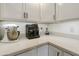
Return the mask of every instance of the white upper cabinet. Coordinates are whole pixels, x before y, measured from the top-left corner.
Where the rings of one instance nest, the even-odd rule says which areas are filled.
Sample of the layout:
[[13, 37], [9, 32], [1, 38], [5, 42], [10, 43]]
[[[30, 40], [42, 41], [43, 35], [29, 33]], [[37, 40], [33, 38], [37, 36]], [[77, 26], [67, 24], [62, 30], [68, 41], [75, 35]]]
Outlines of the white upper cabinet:
[[16, 20], [16, 19], [20, 20], [24, 20], [34, 22], [32, 21], [37, 22], [43, 22], [50, 23], [54, 22], [55, 18], [57, 20], [55, 21], [65, 20], [74, 19], [78, 19], [79, 17], [79, 3], [58, 3], [60, 4], [56, 3], [58, 4], [52, 3], [22, 3], [24, 4], [20, 3], [0, 3], [0, 19], [2, 20], [6, 19], [4, 20], [8, 19], [12, 20], [10, 19]]
[[23, 17], [22, 4], [20, 3], [2, 3], [1, 5], [0, 3], [1, 8], [0, 6], [0, 18], [1, 18], [4, 19], [2, 18], [7, 19], [11, 19], [9, 20], [14, 19], [19, 19], [23, 18]]
[[36, 3], [25, 3], [24, 5], [23, 3], [23, 7], [26, 9], [24, 11], [26, 15], [29, 15], [24, 17], [29, 19], [26, 20], [28, 21], [38, 21], [39, 23], [40, 17], [40, 5]]
[[41, 14], [40, 12], [41, 19], [41, 22], [54, 22], [55, 10], [55, 4], [53, 3], [41, 3], [40, 6], [40, 10]]
[[14, 19], [22, 20], [23, 20], [23, 19], [27, 21], [31, 21], [32, 23], [32, 21], [37, 22], [53, 22], [54, 20], [55, 13], [54, 10], [55, 12], [54, 6], [55, 8], [54, 3], [46, 3], [42, 4], [36, 3], [22, 3], [24, 4], [20, 3], [1, 3], [0, 6], [0, 18], [2, 19], [6, 19], [4, 20], [8, 19], [12, 20], [10, 19], [16, 20]]
[[60, 4], [56, 4], [56, 19], [57, 21], [64, 20], [74, 19], [79, 18], [79, 3], [58, 3]]

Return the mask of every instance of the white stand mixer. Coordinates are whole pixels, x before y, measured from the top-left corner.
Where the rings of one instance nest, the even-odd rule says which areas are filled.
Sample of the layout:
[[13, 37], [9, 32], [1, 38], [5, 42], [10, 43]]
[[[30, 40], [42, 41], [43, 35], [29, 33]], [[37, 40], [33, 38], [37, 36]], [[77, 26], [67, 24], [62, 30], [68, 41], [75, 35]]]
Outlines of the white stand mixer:
[[[5, 42], [5, 43], [9, 42], [13, 42], [15, 40], [10, 40], [10, 37], [9, 39], [10, 33], [8, 36], [8, 31], [9, 33], [12, 32], [14, 29], [17, 33], [17, 28], [20, 26], [3, 26], [4, 28], [4, 37], [2, 41], [1, 39], [1, 42]], [[12, 37], [14, 37], [13, 35]], [[20, 33], [19, 32], [19, 34], [20, 34]], [[18, 36], [19, 36], [19, 35], [18, 34]], [[17, 39], [16, 38], [16, 40], [17, 40]]]

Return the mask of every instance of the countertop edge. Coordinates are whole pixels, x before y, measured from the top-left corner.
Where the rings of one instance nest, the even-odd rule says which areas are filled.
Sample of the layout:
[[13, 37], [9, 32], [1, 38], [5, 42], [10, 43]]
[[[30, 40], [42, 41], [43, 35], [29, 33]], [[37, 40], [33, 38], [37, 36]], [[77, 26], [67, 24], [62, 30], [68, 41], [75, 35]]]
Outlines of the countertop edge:
[[68, 53], [73, 56], [79, 56], [79, 55], [71, 51], [70, 51], [67, 49], [59, 46], [50, 42], [44, 42], [46, 43], [39, 44], [35, 46], [24, 49], [10, 54], [4, 55], [2, 56], [16, 56], [24, 52], [26, 52], [36, 47], [37, 47], [48, 44], [53, 46], [59, 49], [60, 50], [64, 51], [64, 52]]
[[2, 56], [16, 56], [20, 54], [28, 51], [36, 47], [37, 47], [48, 44], [48, 42], [47, 42], [40, 44], [27, 48], [24, 49], [13, 53], [4, 55]]
[[67, 49], [57, 45], [50, 42], [47, 43], [59, 49], [60, 50], [61, 50], [73, 56], [79, 56], [79, 54], [73, 52]]

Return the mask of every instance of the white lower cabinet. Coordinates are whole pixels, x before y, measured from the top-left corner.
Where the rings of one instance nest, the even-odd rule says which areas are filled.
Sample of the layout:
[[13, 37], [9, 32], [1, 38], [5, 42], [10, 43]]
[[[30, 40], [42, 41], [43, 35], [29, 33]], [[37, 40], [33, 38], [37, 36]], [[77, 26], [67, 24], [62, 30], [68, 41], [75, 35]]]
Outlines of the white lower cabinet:
[[72, 56], [72, 55], [61, 50], [51, 45], [45, 44], [47, 45], [42, 45], [34, 48], [30, 50], [17, 55], [18, 56]]
[[43, 45], [37, 48], [38, 50], [38, 56], [48, 56], [48, 45]]
[[60, 50], [56, 48], [51, 45], [49, 45], [49, 56], [62, 56], [63, 54], [64, 53]]

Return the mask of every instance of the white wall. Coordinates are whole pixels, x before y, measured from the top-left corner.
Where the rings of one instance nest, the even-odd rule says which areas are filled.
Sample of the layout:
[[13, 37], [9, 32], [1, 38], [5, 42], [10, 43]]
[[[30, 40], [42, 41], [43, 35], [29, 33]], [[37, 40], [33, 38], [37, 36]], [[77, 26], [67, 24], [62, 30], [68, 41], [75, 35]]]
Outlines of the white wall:
[[79, 21], [69, 21], [71, 22], [67, 22], [55, 24], [50, 24], [49, 27], [49, 31], [53, 33], [54, 32], [62, 33], [69, 34], [79, 35]]

